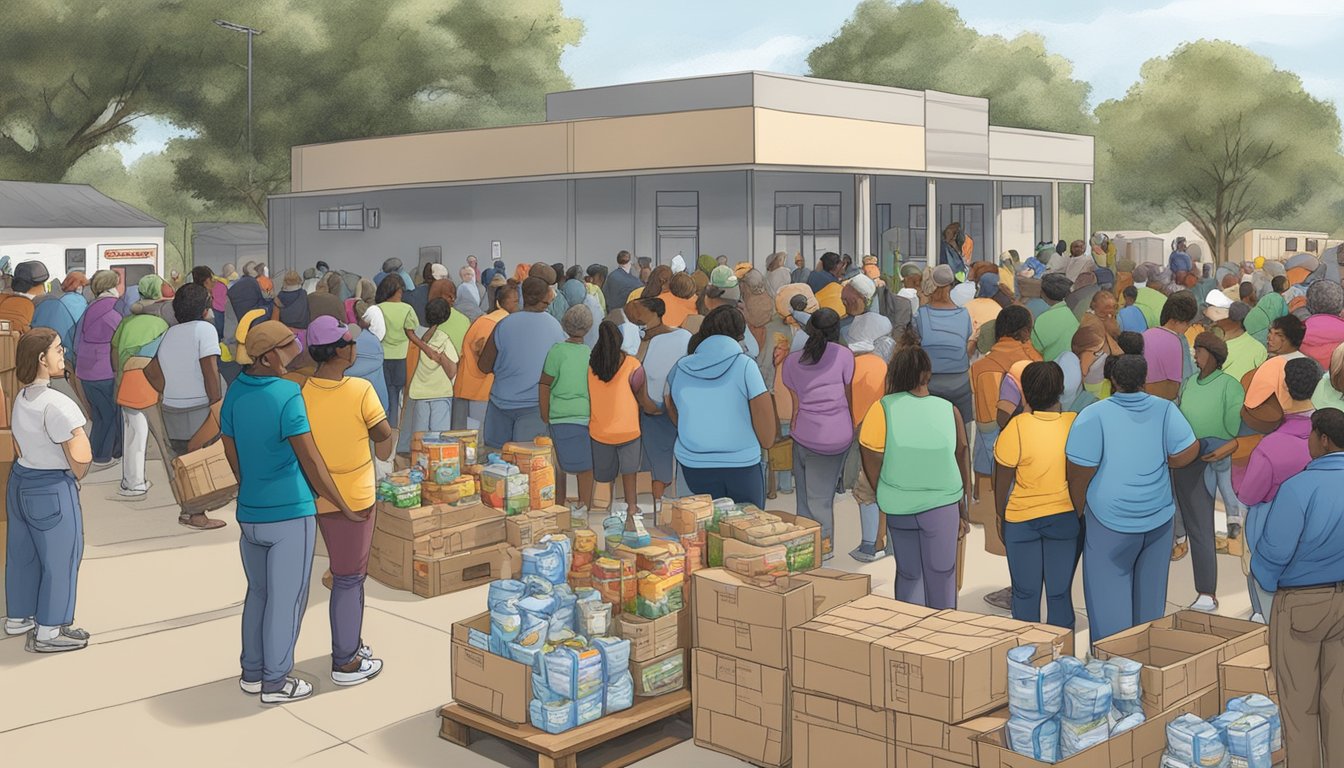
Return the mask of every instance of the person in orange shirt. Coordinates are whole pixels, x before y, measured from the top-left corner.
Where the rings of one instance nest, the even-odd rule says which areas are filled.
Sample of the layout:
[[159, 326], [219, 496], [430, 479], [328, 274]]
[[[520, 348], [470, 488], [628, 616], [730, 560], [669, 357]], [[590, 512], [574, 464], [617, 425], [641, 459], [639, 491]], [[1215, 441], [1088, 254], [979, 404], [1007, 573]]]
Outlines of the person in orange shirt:
[[688, 318], [698, 314], [696, 303], [696, 289], [695, 282], [692, 276], [684, 272], [680, 272], [673, 275], [668, 284], [668, 290], [656, 297], [664, 301], [666, 311], [663, 320], [663, 324], [670, 328], [681, 328]]
[[[894, 340], [887, 334], [873, 338], [856, 338], [852, 333], [848, 345], [854, 356], [854, 372], [851, 384], [851, 414], [856, 433], [866, 414], [885, 394], [888, 363], [895, 347]], [[874, 562], [887, 556], [888, 551], [879, 547], [879, 539], [883, 538], [884, 528], [874, 489], [860, 468], [859, 446], [856, 438], [847, 461], [847, 476], [852, 466], [857, 472], [852, 485], [854, 497], [859, 506], [861, 529], [861, 541], [859, 546], [849, 553], [851, 558], [862, 563]]]
[[26, 334], [31, 329], [35, 308], [35, 299], [46, 292], [46, 283], [49, 278], [47, 268], [40, 261], [24, 261], [15, 266], [11, 287], [13, 292], [0, 296], [0, 320], [9, 321], [11, 330]]
[[478, 362], [480, 353], [498, 322], [518, 309], [519, 293], [516, 286], [506, 285], [491, 289], [497, 309], [479, 317], [470, 327], [464, 337], [455, 384], [455, 400], [452, 417], [453, 430], [470, 429], [482, 430], [494, 376], [481, 371]]
[[620, 476], [627, 505], [626, 531], [638, 531], [637, 476], [642, 464], [640, 409], [637, 395], [645, 385], [644, 371], [637, 358], [621, 351], [622, 335], [618, 326], [610, 321], [603, 321], [599, 328], [598, 340], [591, 353], [588, 380], [590, 408], [589, 429], [592, 448], [594, 481], [601, 483], [613, 482]]
[[1288, 361], [1306, 356], [1300, 350], [1306, 331], [1305, 324], [1294, 315], [1288, 314], [1276, 319], [1271, 323], [1267, 338], [1267, 347], [1270, 357], [1257, 368], [1243, 377], [1242, 382], [1245, 392], [1245, 400], [1241, 415], [1245, 424], [1262, 435], [1271, 433], [1281, 425], [1285, 411], [1294, 402], [1287, 390], [1285, 369]]

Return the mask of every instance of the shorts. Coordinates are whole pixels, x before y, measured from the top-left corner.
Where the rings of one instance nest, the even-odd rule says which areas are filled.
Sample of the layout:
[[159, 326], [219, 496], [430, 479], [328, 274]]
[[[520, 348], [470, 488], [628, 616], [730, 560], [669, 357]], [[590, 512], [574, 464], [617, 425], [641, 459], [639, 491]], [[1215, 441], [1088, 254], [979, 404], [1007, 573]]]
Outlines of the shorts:
[[595, 481], [601, 483], [613, 482], [618, 476], [637, 474], [640, 470], [642, 459], [642, 446], [640, 437], [620, 445], [609, 445], [595, 440], [591, 442], [592, 461]]
[[642, 452], [643, 456], [641, 471], [649, 471], [653, 481], [668, 485], [675, 481], [675, 458], [674, 453], [677, 429], [666, 413], [651, 415], [640, 413]]
[[481, 437], [487, 447], [499, 449], [509, 442], [527, 442], [547, 433], [547, 425], [541, 419], [539, 406], [534, 406], [516, 409], [503, 409], [491, 402], [487, 407], [484, 428]]
[[549, 428], [560, 470], [565, 473], [576, 474], [592, 471], [593, 467], [593, 447], [587, 424], [552, 424]]

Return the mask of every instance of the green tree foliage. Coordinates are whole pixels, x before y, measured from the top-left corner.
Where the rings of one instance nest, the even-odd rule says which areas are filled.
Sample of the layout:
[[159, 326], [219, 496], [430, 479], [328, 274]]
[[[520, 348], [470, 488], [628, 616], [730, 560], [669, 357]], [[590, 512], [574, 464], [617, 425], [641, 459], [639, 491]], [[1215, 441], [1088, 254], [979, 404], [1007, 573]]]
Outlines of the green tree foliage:
[[811, 76], [895, 87], [932, 90], [990, 98], [990, 120], [993, 125], [1091, 134], [1092, 124], [1088, 108], [1089, 85], [1072, 77], [1072, 65], [1066, 58], [1047, 53], [1042, 36], [1024, 33], [1010, 40], [996, 35], [982, 35], [969, 27], [954, 8], [938, 0], [921, 0], [896, 4], [888, 0], [863, 0], [833, 39], [812, 51], [808, 58]]
[[[1319, 202], [1320, 196], [1339, 194], [1341, 123], [1333, 106], [1306, 93], [1297, 75], [1275, 68], [1271, 61], [1235, 44], [1218, 41], [1202, 41], [1183, 45], [1168, 57], [1149, 60], [1141, 68], [1141, 78], [1123, 98], [1098, 105], [1098, 175], [1107, 192], [1107, 220], [1120, 210], [1178, 212], [1199, 230], [1221, 262], [1237, 235], [1252, 226], [1291, 220], [1311, 200], [1321, 212], [1332, 208]], [[1332, 228], [1334, 221], [1304, 224]]]

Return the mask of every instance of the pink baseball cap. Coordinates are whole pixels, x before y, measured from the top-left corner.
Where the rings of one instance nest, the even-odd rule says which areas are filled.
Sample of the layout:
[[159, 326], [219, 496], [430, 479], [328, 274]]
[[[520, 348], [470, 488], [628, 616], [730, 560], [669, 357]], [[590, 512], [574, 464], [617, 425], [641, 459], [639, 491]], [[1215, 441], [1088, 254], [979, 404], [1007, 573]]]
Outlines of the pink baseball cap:
[[323, 315], [311, 321], [307, 330], [307, 340], [309, 346], [318, 346], [336, 343], [341, 340], [353, 341], [345, 324], [341, 323], [335, 318], [328, 315]]

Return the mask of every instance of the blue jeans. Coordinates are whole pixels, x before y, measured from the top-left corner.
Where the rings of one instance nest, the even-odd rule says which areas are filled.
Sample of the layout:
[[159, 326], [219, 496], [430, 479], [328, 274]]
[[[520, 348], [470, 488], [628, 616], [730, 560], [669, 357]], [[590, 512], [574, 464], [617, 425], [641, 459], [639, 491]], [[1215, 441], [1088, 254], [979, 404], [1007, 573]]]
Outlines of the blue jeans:
[[541, 419], [539, 406], [534, 406], [516, 409], [506, 409], [498, 407], [492, 400], [487, 408], [482, 440], [486, 446], [497, 449], [502, 448], [506, 442], [526, 442], [549, 433], [547, 426]]
[[[1236, 495], [1232, 484], [1231, 457], [1207, 465], [1205, 481], [1210, 497], [1216, 494], [1221, 496], [1229, 523], [1242, 521], [1245, 517], [1245, 510]], [[1199, 440], [1201, 455], [1206, 454], [1226, 444], [1229, 441], [1219, 438], [1204, 438]], [[1179, 529], [1177, 535], [1182, 535]]]
[[396, 453], [409, 453], [412, 436], [415, 432], [448, 431], [452, 429], [452, 420], [453, 398], [435, 398], [437, 399], [409, 400], [408, 409], [412, 419], [410, 428], [401, 430], [398, 436]]
[[956, 503], [908, 515], [886, 515], [889, 542], [894, 551], [896, 567], [895, 599], [911, 603], [935, 609], [955, 609], [957, 605], [956, 571], [960, 512]]
[[1083, 560], [1084, 591], [1092, 644], [1137, 625], [1165, 616], [1173, 528], [1171, 519], [1154, 530], [1137, 533], [1116, 532], [1103, 525], [1089, 509], [1086, 514]]
[[[1254, 545], [1263, 533], [1267, 516], [1270, 510], [1271, 502], [1263, 502], [1250, 507], [1247, 513], [1245, 527], [1243, 533], [1245, 545], [1253, 550]], [[1252, 574], [1247, 576], [1248, 590], [1252, 606], [1254, 612], [1262, 615], [1268, 624], [1274, 593], [1263, 589]]]
[[263, 693], [281, 690], [294, 665], [294, 652], [307, 602], [315, 543], [316, 519], [312, 515], [273, 523], [241, 523], [240, 549], [243, 567], [248, 584], [242, 613], [242, 680], [249, 682], [261, 681]]
[[708, 468], [692, 468], [679, 463], [680, 473], [684, 478], [691, 494], [707, 494], [715, 498], [729, 498], [739, 503], [751, 503], [760, 508], [765, 508], [764, 470], [759, 463], [748, 467]]
[[1023, 522], [1005, 522], [1003, 535], [1012, 583], [1012, 617], [1018, 621], [1039, 622], [1042, 584], [1046, 595], [1048, 624], [1071, 629], [1076, 625], [1072, 596], [1073, 578], [1081, 552], [1082, 534], [1082, 521], [1075, 512], [1070, 511]]
[[90, 439], [93, 460], [101, 464], [122, 456], [123, 431], [121, 412], [115, 397], [115, 379], [94, 381], [81, 381], [82, 387], [89, 405], [92, 424]]
[[404, 359], [384, 360], [383, 365], [383, 376], [387, 394], [387, 413], [389, 424], [394, 429], [398, 428], [402, 403], [402, 394], [407, 382], [406, 360]]
[[15, 463], [11, 469], [6, 500], [9, 517], [5, 576], [6, 616], [17, 619], [33, 617], [38, 624], [49, 627], [73, 624], [78, 573], [82, 558], [84, 539], [78, 489], [72, 474], [67, 471], [30, 469]]

